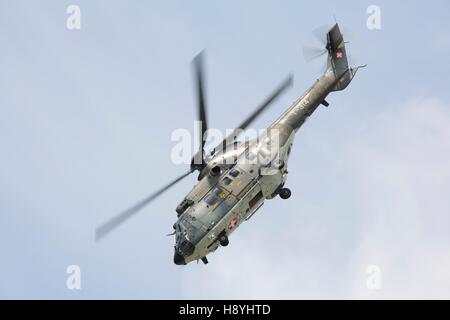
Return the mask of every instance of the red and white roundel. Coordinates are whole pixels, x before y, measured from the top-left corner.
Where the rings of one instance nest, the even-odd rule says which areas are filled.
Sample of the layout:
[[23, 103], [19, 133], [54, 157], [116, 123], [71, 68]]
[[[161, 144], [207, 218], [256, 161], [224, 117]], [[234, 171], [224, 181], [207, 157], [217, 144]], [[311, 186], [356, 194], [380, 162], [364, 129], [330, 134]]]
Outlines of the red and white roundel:
[[228, 225], [228, 229], [231, 230], [235, 228], [238, 223], [238, 219], [237, 217], [233, 217], [230, 221]]

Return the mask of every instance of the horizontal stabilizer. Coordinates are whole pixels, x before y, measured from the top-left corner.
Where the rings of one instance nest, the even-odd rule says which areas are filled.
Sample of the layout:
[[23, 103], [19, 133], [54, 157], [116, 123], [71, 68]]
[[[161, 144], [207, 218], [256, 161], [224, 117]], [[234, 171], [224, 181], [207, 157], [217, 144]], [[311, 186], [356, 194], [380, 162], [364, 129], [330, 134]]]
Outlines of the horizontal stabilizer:
[[349, 84], [357, 72], [360, 68], [366, 67], [366, 65], [362, 65], [364, 66], [360, 66], [353, 68], [349, 68], [345, 73], [339, 80], [331, 91], [340, 91], [345, 89]]

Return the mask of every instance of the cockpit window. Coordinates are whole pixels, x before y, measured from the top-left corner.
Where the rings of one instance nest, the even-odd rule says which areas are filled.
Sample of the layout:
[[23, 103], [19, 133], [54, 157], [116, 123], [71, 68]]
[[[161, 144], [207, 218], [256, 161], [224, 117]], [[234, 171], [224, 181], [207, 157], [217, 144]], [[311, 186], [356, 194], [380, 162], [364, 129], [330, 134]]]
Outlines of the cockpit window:
[[197, 227], [194, 225], [193, 221], [195, 221], [195, 217], [194, 217], [187, 214], [181, 218], [179, 223], [177, 223], [178, 231], [179, 233], [186, 232], [186, 237], [189, 241], [189, 237], [193, 235], [197, 232]]
[[233, 180], [228, 177], [225, 177], [223, 180], [223, 184], [225, 185], [229, 185], [232, 181]]
[[241, 173], [236, 169], [232, 169], [229, 174], [231, 175], [229, 176], [236, 177]]

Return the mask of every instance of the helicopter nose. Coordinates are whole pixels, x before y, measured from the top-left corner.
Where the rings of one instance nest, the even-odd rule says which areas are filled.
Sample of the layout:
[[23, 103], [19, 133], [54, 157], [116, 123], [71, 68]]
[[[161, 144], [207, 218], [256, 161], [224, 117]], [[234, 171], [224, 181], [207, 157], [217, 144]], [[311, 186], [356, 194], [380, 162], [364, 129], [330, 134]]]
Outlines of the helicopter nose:
[[174, 263], [177, 265], [184, 265], [186, 264], [185, 260], [183, 256], [177, 252], [175, 252], [174, 257]]

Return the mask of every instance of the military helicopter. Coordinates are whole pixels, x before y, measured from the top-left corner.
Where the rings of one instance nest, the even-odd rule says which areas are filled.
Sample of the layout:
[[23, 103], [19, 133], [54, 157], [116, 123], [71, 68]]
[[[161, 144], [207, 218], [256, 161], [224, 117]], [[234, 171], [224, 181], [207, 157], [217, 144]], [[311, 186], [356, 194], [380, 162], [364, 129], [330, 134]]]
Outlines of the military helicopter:
[[202, 53], [194, 59], [194, 65], [198, 104], [198, 116], [201, 126], [200, 149], [193, 157], [189, 171], [96, 229], [96, 240], [99, 240], [175, 184], [195, 171], [199, 171], [198, 182], [176, 208], [178, 218], [174, 225], [175, 245], [174, 264], [181, 265], [200, 260], [207, 265], [207, 255], [215, 251], [219, 246], [226, 247], [229, 243], [229, 238], [242, 222], [249, 220], [267, 199], [272, 199], [278, 196], [283, 199], [289, 199], [292, 191], [285, 186], [288, 173], [287, 168], [288, 160], [296, 132], [320, 105], [329, 106], [326, 98], [330, 92], [344, 90], [349, 84], [360, 67], [349, 67], [344, 39], [337, 23], [326, 34], [325, 48], [318, 55], [328, 54], [326, 71], [315, 83], [257, 138], [249, 141], [241, 142], [236, 141], [237, 136], [251, 124], [292, 82], [292, 76], [283, 82], [259, 107], [214, 149], [209, 154], [204, 151], [207, 129], [206, 105], [204, 89]]

